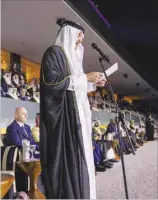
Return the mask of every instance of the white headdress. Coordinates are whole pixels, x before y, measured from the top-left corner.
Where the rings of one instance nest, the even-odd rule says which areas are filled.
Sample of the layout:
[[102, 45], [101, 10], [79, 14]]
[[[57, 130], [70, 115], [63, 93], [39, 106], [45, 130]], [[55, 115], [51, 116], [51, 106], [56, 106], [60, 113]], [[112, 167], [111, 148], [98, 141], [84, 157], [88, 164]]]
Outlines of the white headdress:
[[55, 44], [56, 45], [61, 47], [64, 51], [68, 61], [70, 69], [71, 74], [78, 75], [83, 73], [83, 65], [82, 67], [84, 49], [82, 45], [83, 44], [79, 44], [76, 49], [76, 44], [79, 33], [83, 30], [77, 28], [78, 25], [75, 27], [71, 25], [70, 26], [69, 23], [63, 26], [58, 34]]

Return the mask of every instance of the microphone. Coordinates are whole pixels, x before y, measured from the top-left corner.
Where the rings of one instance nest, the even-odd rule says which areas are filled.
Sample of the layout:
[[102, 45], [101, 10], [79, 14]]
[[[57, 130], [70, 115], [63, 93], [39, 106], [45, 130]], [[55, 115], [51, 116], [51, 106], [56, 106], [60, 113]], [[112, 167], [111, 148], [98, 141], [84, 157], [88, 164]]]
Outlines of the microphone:
[[96, 43], [92, 43], [91, 45], [94, 49], [98, 49], [98, 47]]
[[110, 61], [109, 57], [103, 53], [97, 45], [96, 43], [92, 43], [91, 45], [93, 49], [94, 49], [99, 53], [103, 60], [104, 60], [109, 64], [111, 64]]

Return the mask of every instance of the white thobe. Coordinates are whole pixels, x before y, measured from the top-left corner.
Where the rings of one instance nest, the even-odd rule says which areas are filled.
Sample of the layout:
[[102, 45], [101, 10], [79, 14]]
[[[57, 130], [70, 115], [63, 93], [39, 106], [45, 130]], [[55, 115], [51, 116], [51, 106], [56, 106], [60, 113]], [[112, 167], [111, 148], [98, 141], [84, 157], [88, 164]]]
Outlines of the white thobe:
[[90, 199], [96, 199], [96, 192], [95, 177], [94, 160], [93, 156], [92, 139], [92, 129], [91, 116], [91, 112], [89, 103], [87, 95], [87, 92], [90, 92], [95, 90], [94, 84], [92, 83], [87, 82], [87, 78], [85, 74], [83, 73], [80, 75], [71, 75], [70, 78], [70, 83], [68, 89], [68, 90], [73, 91], [75, 91], [77, 104], [78, 108], [79, 115], [81, 124], [83, 141], [85, 153], [85, 156], [87, 164], [89, 176], [90, 188]]

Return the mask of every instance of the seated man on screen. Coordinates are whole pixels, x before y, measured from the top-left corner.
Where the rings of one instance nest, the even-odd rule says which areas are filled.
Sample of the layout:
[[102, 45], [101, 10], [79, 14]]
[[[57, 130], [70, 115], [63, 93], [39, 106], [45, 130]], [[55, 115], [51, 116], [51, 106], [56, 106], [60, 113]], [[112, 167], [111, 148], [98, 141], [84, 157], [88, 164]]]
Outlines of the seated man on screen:
[[39, 150], [39, 146], [38, 145], [35, 141], [32, 135], [31, 130], [29, 125], [25, 124], [25, 123], [27, 120], [27, 110], [23, 107], [17, 107], [15, 113], [15, 119], [7, 128], [6, 134], [4, 138], [4, 142], [5, 146], [9, 146], [13, 145], [17, 146], [22, 147], [22, 140], [26, 140], [30, 141], [30, 145], [36, 145], [36, 149], [37, 151]]
[[138, 143], [136, 135], [136, 128], [134, 122], [134, 120], [132, 120], [130, 121], [129, 130], [129, 134], [131, 138], [132, 144], [133, 144], [135, 148], [139, 148], [140, 146]]
[[6, 95], [6, 97], [16, 99], [18, 99], [18, 95], [19, 95], [17, 91], [17, 88], [15, 87], [9, 87], [8, 91]]
[[40, 93], [39, 92], [35, 92], [34, 91], [33, 96], [31, 100], [32, 101], [38, 103], [40, 103]]
[[140, 134], [139, 135], [144, 143], [146, 140], [146, 134], [145, 125], [143, 121], [141, 121], [139, 125], [139, 130]]
[[23, 100], [24, 101], [29, 101], [31, 99], [27, 96], [26, 95], [27, 91], [28, 90], [22, 87], [20, 89], [20, 94], [19, 99]]
[[1, 78], [1, 87], [5, 97], [5, 95], [6, 95], [8, 91], [10, 86], [11, 86], [11, 73], [4, 73]]
[[102, 137], [104, 133], [100, 127], [100, 120], [94, 120], [93, 126], [92, 129], [96, 135], [97, 134], [99, 136], [99, 140], [102, 140]]
[[94, 160], [95, 170], [99, 172], [103, 172], [108, 168], [112, 168], [113, 164], [109, 162], [107, 161], [109, 160], [105, 159], [108, 152], [108, 149], [105, 143], [104, 145], [103, 143], [100, 139], [100, 135], [93, 130], [92, 132], [93, 146], [93, 152]]
[[118, 130], [116, 122], [114, 119], [110, 119], [110, 123], [109, 123], [104, 137], [107, 143], [109, 143], [111, 147], [111, 152], [113, 152], [115, 161], [119, 161], [120, 160], [119, 153], [120, 153], [119, 150], [119, 145], [118, 134]]
[[[27, 110], [23, 107], [17, 107], [15, 111], [15, 119], [7, 128], [6, 134], [4, 138], [4, 145], [6, 146], [10, 146], [14, 145], [17, 146], [22, 147], [22, 142], [23, 140], [27, 140], [30, 141], [30, 145], [36, 145], [36, 149], [38, 152], [39, 148], [39, 147], [37, 143], [35, 142], [31, 132], [30, 126], [24, 123], [27, 121]], [[15, 174], [16, 184], [16, 188], [17, 192], [23, 191], [26, 192], [28, 191], [28, 178], [26, 174], [17, 166], [16, 165]]]
[[20, 87], [18, 89], [19, 94], [20, 93], [20, 89], [23, 88], [27, 89], [27, 85], [25, 79], [23, 78], [21, 79], [20, 80]]

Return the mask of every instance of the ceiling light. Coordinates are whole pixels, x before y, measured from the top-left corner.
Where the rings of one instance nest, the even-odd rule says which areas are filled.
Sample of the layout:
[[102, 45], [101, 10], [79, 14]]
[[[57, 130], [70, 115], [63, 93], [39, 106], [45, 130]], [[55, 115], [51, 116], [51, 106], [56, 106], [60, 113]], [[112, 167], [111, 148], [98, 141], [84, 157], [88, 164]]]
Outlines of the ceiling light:
[[126, 74], [123, 74], [124, 78], [128, 78], [128, 74], [124, 73]]
[[139, 87], [140, 85], [140, 83], [136, 83], [136, 86]]

